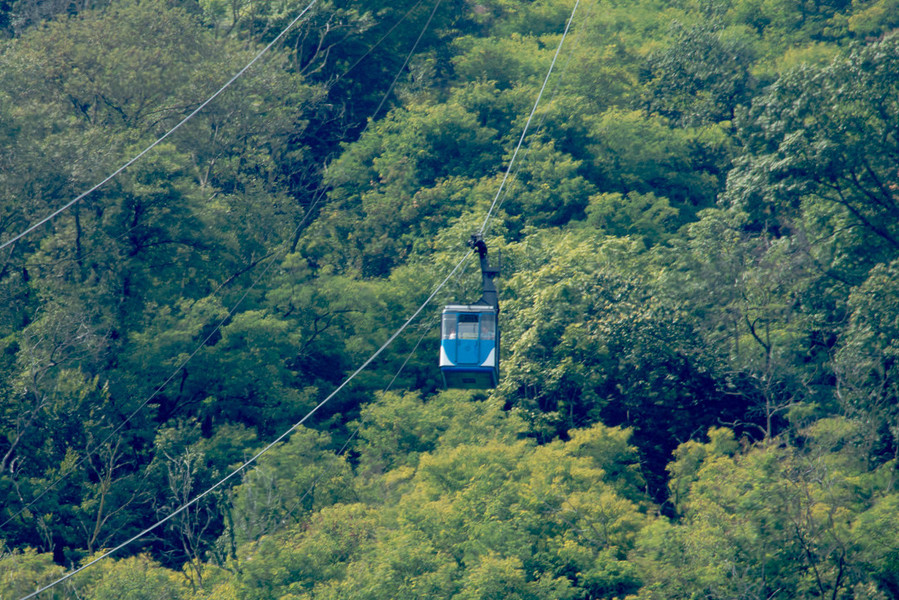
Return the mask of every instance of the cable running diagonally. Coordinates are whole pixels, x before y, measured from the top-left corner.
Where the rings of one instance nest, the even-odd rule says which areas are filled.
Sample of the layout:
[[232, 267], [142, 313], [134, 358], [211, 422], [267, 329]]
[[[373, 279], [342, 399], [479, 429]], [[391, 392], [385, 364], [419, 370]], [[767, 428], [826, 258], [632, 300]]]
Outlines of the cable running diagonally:
[[178, 123], [135, 156], [129, 160], [104, 179], [63, 206], [0, 245], [0, 250], [16, 242], [36, 229], [50, 221], [76, 204], [84, 198], [103, 186], [140, 159], [195, 116], [236, 81], [291, 30], [298, 21], [319, 1], [313, 0], [267, 45], [255, 55], [253, 59], [233, 76], [221, 87]]
[[[307, 489], [304, 494], [293, 503], [287, 510], [285, 515], [278, 524], [282, 526], [293, 516], [294, 511], [302, 504], [304, 500], [312, 494], [322, 480], [333, 471], [333, 464], [318, 476]], [[422, 328], [422, 334], [398, 370], [383, 391], [385, 393], [389, 391], [415, 353], [430, 330], [434, 327], [435, 323], [432, 322]], [[353, 441], [358, 435], [365, 423], [361, 417], [359, 424], [335, 454], [336, 457], [341, 457]]]
[[[499, 209], [512, 192], [518, 174], [534, 146], [536, 137], [542, 129], [548, 113], [544, 112], [541, 117], [533, 134], [532, 139], [525, 152], [512, 174], [509, 182], [494, 208], [495, 211]], [[551, 105], [559, 92], [569, 65], [574, 56], [574, 52], [579, 45], [580, 41], [580, 37], [584, 24], [589, 22], [595, 5], [591, 4], [588, 9], [581, 23], [581, 27], [577, 29], [573, 45], [570, 50], [571, 52], [563, 65], [549, 100], [548, 104]]]
[[[65, 581], [135, 541], [189, 508], [195, 504], [241, 472], [281, 442], [335, 396], [384, 351], [416, 318], [450, 280], [473, 253], [471, 248], [454, 267], [447, 277], [434, 289], [430, 295], [408, 319], [392, 334], [388, 340], [330, 394], [301, 419], [256, 454], [206, 490], [165, 517], [121, 544], [104, 553], [82, 566], [67, 573], [58, 579], [19, 600], [27, 600]], [[502, 183], [508, 178], [518, 151], [521, 146], [547, 83], [573, 19], [580, 0], [576, 2], [544, 82], [509, 165]], [[481, 233], [486, 228], [502, 189], [502, 184], [481, 227]]]
[[[110, 440], [128, 424], [143, 408], [159, 395], [213, 337], [234, 315], [247, 296], [264, 277], [284, 249], [276, 249], [258, 263], [269, 261], [257, 278], [253, 280], [249, 286], [225, 316], [185, 359], [179, 363], [172, 373], [111, 432], [97, 445], [101, 446]], [[89, 457], [90, 453], [86, 452], [65, 472], [61, 474], [21, 508], [0, 524], [0, 531], [64, 480]], [[417, 40], [411, 49], [397, 75], [382, 97], [379, 109], [392, 91], [394, 86], [431, 21], [438, 6], [442, 0], [438, 0], [433, 11], [424, 26]], [[354, 68], [393, 32], [423, 0], [421, 0], [411, 8], [361, 57], [343, 73], [343, 77]], [[326, 192], [321, 184], [313, 193], [314, 199], [303, 218], [290, 236], [296, 238], [305, 222], [313, 213], [314, 209]], [[213, 294], [217, 293], [220, 286]]]
[[[443, 0], [437, 0], [425, 24], [402, 65], [387, 90], [392, 90], [404, 70], [429, 26], [434, 16], [442, 1]], [[381, 101], [371, 117], [373, 119], [377, 116], [387, 99], [389, 92], [383, 96]]]
[[520, 138], [511, 158], [507, 169], [498, 190], [485, 219], [480, 228], [478, 233], [482, 235], [484, 232], [503, 189], [507, 179], [508, 179], [517, 155], [527, 134], [529, 126], [538, 107], [543, 93], [546, 87], [571, 25], [578, 7], [580, 0], [576, 0], [575, 5], [567, 22], [566, 26], [556, 50], [546, 76], [544, 80], [532, 110], [527, 120]]
[[69, 572], [54, 581], [23, 597], [19, 600], [28, 600], [53, 587], [70, 579], [77, 574], [139, 539], [192, 506], [237, 475], [281, 442], [342, 390], [361, 372], [383, 352], [418, 316], [453, 276], [460, 267], [472, 254], [474, 250], [469, 250], [456, 265], [451, 272], [432, 292], [413, 314], [392, 334], [388, 340], [330, 394], [312, 409], [301, 419], [254, 455], [206, 490], [166, 516], [126, 541], [98, 556], [80, 567]]
[[[394, 23], [387, 32], [385, 32], [377, 42], [371, 46], [351, 65], [341, 74], [336, 76], [334, 80], [328, 84], [328, 90], [332, 89], [335, 83], [344, 78], [357, 67], [381, 45], [422, 3], [425, 0], [418, 0], [415, 4], [406, 11], [401, 18]], [[68, 261], [78, 260], [77, 258], [85, 258], [98, 251], [97, 249], [74, 258], [75, 252], [70, 253], [69, 257], [57, 260], [50, 263], [32, 263], [25, 266], [51, 266]], [[112, 239], [118, 239], [128, 234], [134, 228], [129, 228], [123, 233]], [[312, 193], [316, 194], [321, 191], [321, 186]], [[318, 198], [312, 204], [313, 208], [318, 201]], [[265, 257], [260, 263], [269, 257]], [[22, 235], [27, 235], [27, 231]]]

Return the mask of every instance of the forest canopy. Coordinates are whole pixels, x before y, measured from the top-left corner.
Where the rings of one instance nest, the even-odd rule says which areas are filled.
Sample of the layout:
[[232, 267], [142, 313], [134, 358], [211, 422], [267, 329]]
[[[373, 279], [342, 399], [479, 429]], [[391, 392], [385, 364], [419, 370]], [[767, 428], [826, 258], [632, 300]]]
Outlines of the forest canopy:
[[[40, 595], [48, 598], [427, 599], [899, 599], [899, 33], [899, 4], [893, 0], [676, 0], [507, 0], [318, 0], [0, 0], [0, 245], [0, 343], [0, 598], [21, 598], [114, 548], [117, 552]], [[445, 390], [437, 365], [439, 304], [476, 301], [481, 279], [473, 259], [447, 279], [479, 226], [500, 265], [501, 378], [495, 390]], [[106, 178], [163, 136], [158, 144], [112, 179], [27, 235], [15, 236]], [[443, 283], [432, 303], [348, 385], [342, 386]], [[207, 105], [202, 104], [274, 41], [267, 51]], [[233, 477], [234, 470], [290, 430], [290, 434]]]

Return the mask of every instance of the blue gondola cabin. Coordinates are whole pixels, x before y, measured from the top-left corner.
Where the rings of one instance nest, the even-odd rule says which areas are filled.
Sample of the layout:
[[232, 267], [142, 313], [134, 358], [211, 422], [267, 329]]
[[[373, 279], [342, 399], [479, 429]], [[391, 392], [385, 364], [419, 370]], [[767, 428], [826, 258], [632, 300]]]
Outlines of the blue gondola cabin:
[[496, 387], [499, 377], [499, 344], [497, 328], [497, 308], [489, 305], [448, 305], [443, 309], [442, 318], [440, 357], [440, 365], [446, 388], [481, 389]]

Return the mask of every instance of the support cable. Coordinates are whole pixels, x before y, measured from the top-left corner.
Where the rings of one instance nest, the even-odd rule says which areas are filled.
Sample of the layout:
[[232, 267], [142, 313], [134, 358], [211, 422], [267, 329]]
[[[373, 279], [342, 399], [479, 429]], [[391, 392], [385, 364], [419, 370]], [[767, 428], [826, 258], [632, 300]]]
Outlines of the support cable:
[[[73, 577], [77, 574], [134, 542], [189, 508], [244, 470], [286, 438], [349, 384], [355, 377], [372, 363], [418, 316], [462, 266], [475, 250], [469, 249], [447, 276], [409, 318], [360, 366], [332, 392], [297, 422], [258, 452], [213, 485], [149, 527], [80, 567], [65, 574], [62, 577], [19, 599], [27, 600]], [[575, 5], [570, 16], [534, 106], [530, 114], [497, 193], [479, 232], [482, 234], [489, 221], [511, 171], [518, 152], [525, 138], [532, 119], [536, 111], [572, 22], [580, 0], [576, 0]], [[434, 11], [424, 27], [428, 26]], [[307, 10], [318, 0], [314, 0]], [[438, 5], [442, 0], [437, 0]]]
[[319, 1], [313, 0], [267, 45], [260, 51], [247, 64], [234, 75], [221, 87], [178, 123], [135, 156], [129, 160], [104, 179], [63, 206], [0, 245], [1, 250], [12, 244], [53, 219], [73, 206], [90, 194], [103, 186], [133, 164], [158, 145], [195, 116], [237, 80], [292, 29], [297, 22]]
[[[140, 411], [163, 391], [168, 385], [186, 366], [212, 338], [234, 315], [247, 296], [260, 282], [275, 262], [281, 251], [275, 250], [269, 256], [264, 258], [259, 264], [270, 258], [264, 269], [244, 292], [226, 315], [197, 346], [172, 372], [158, 387], [111, 432], [97, 445], [102, 446], [127, 425]], [[0, 524], [0, 532], [8, 524], [27, 510], [65, 479], [90, 456], [90, 451], [83, 455], [64, 473], [58, 476], [39, 493], [17, 511]], [[402, 71], [408, 63], [417, 46], [442, 0], [437, 0], [436, 4], [415, 43], [406, 58], [399, 72], [383, 95], [379, 109], [391, 92]], [[315, 207], [324, 195], [324, 187], [320, 184], [318, 188], [313, 194], [314, 200], [290, 237], [294, 238], [299, 235], [303, 225], [313, 213]], [[358, 60], [344, 72], [344, 76], [354, 68], [394, 31], [399, 24], [409, 16], [414, 8], [418, 6], [422, 0], [418, 4], [414, 5], [387, 33]], [[280, 38], [297, 21], [298, 17], [281, 33]], [[314, 0], [303, 12], [308, 10], [318, 0]], [[224, 286], [220, 286], [212, 295], [216, 293]], [[274, 45], [274, 40], [266, 49]], [[88, 190], [82, 197], [90, 193]], [[106, 180], [113, 178], [114, 174]]]
[[483, 223], [478, 231], [479, 235], [483, 235], [489, 221], [511, 171], [519, 150], [523, 143], [534, 115], [538, 107], [543, 93], [546, 87], [571, 25], [578, 7], [580, 0], [576, 0], [575, 5], [567, 22], [566, 26], [556, 50], [549, 68], [538, 95], [513, 154], [499, 188]]
[[48, 584], [19, 599], [27, 600], [65, 581], [134, 542], [189, 508], [244, 470], [282, 441], [297, 428], [305, 422], [342, 390], [395, 340], [422, 311], [453, 276], [474, 251], [470, 249], [455, 266], [451, 272], [432, 292], [413, 314], [392, 334], [389, 339], [332, 392], [297, 422], [258, 452], [213, 485], [168, 515], [122, 543]]
[[[548, 113], [544, 112], [541, 116], [536, 128], [532, 135], [532, 139], [511, 176], [510, 180], [494, 209], [497, 212], [505, 200], [509, 197], [516, 182], [518, 174], [534, 146], [534, 140], [533, 136], [537, 136], [542, 130]], [[574, 42], [570, 54], [563, 65], [557, 81], [550, 97], [548, 104], [551, 105], [558, 94], [570, 63], [574, 56], [574, 52], [579, 45], [582, 31], [580, 28], [576, 30]], [[581, 25], [589, 22], [595, 5], [590, 5]]]

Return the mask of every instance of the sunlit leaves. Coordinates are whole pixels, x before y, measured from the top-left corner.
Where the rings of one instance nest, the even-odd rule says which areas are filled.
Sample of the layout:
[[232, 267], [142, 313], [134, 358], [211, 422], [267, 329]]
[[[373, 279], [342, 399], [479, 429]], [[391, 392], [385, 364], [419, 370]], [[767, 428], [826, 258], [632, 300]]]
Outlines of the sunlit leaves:
[[670, 237], [679, 224], [679, 210], [671, 206], [667, 198], [657, 198], [654, 193], [642, 194], [633, 191], [625, 196], [617, 192], [592, 196], [586, 211], [587, 216], [586, 223], [610, 235], [618, 237], [633, 236], [644, 238], [647, 247]]
[[[825, 421], [805, 431], [809, 443], [804, 450], [768, 444], [737, 454], [735, 444], [721, 430], [710, 433], [711, 442], [703, 447], [693, 443], [679, 450], [677, 482], [687, 483], [683, 518], [672, 525], [658, 523], [644, 531], [640, 549], [644, 557], [638, 560], [644, 567], [653, 564], [644, 593], [646, 598], [689, 597], [698, 593], [710, 598], [759, 597], [796, 598], [868, 588], [872, 597], [880, 597], [876, 591], [877, 579], [869, 577], [870, 538], [856, 535], [877, 518], [878, 507], [889, 505], [889, 495], [880, 504], [870, 502], [870, 497], [882, 497], [892, 484], [880, 475], [865, 472], [864, 466], [852, 458], [854, 450], [844, 445], [856, 435], [857, 428], [847, 421]], [[706, 455], [694, 462], [698, 452]], [[659, 562], [643, 562], [650, 557]]]
[[688, 210], [681, 217], [684, 221], [688, 220], [696, 209], [711, 206], [722, 183], [721, 169], [728, 159], [728, 142], [718, 126], [695, 130], [673, 128], [663, 119], [637, 111], [625, 111], [614, 109], [590, 118], [590, 150], [597, 173], [598, 186], [602, 191], [650, 193], [668, 198], [678, 207], [683, 206]]
[[244, 475], [243, 482], [234, 489], [229, 523], [233, 523], [233, 530], [227, 533], [229, 543], [243, 544], [302, 520], [305, 515], [348, 497], [349, 468], [342, 457], [335, 456], [331, 451], [328, 436], [300, 427], [284, 445], [262, 457], [255, 466]]
[[[8, 549], [5, 544], [0, 543], [0, 584], [5, 594], [9, 594], [18, 598], [28, 594], [56, 579], [64, 572], [64, 568], [53, 563], [51, 554], [40, 554], [31, 549], [19, 552]], [[48, 597], [54, 600], [67, 600], [72, 597], [64, 589], [58, 588], [48, 593]]]
[[78, 583], [88, 580], [80, 586], [82, 592], [98, 600], [179, 600], [189, 597], [186, 582], [176, 573], [163, 568], [144, 554], [122, 560], [108, 562], [88, 577], [74, 580]]

